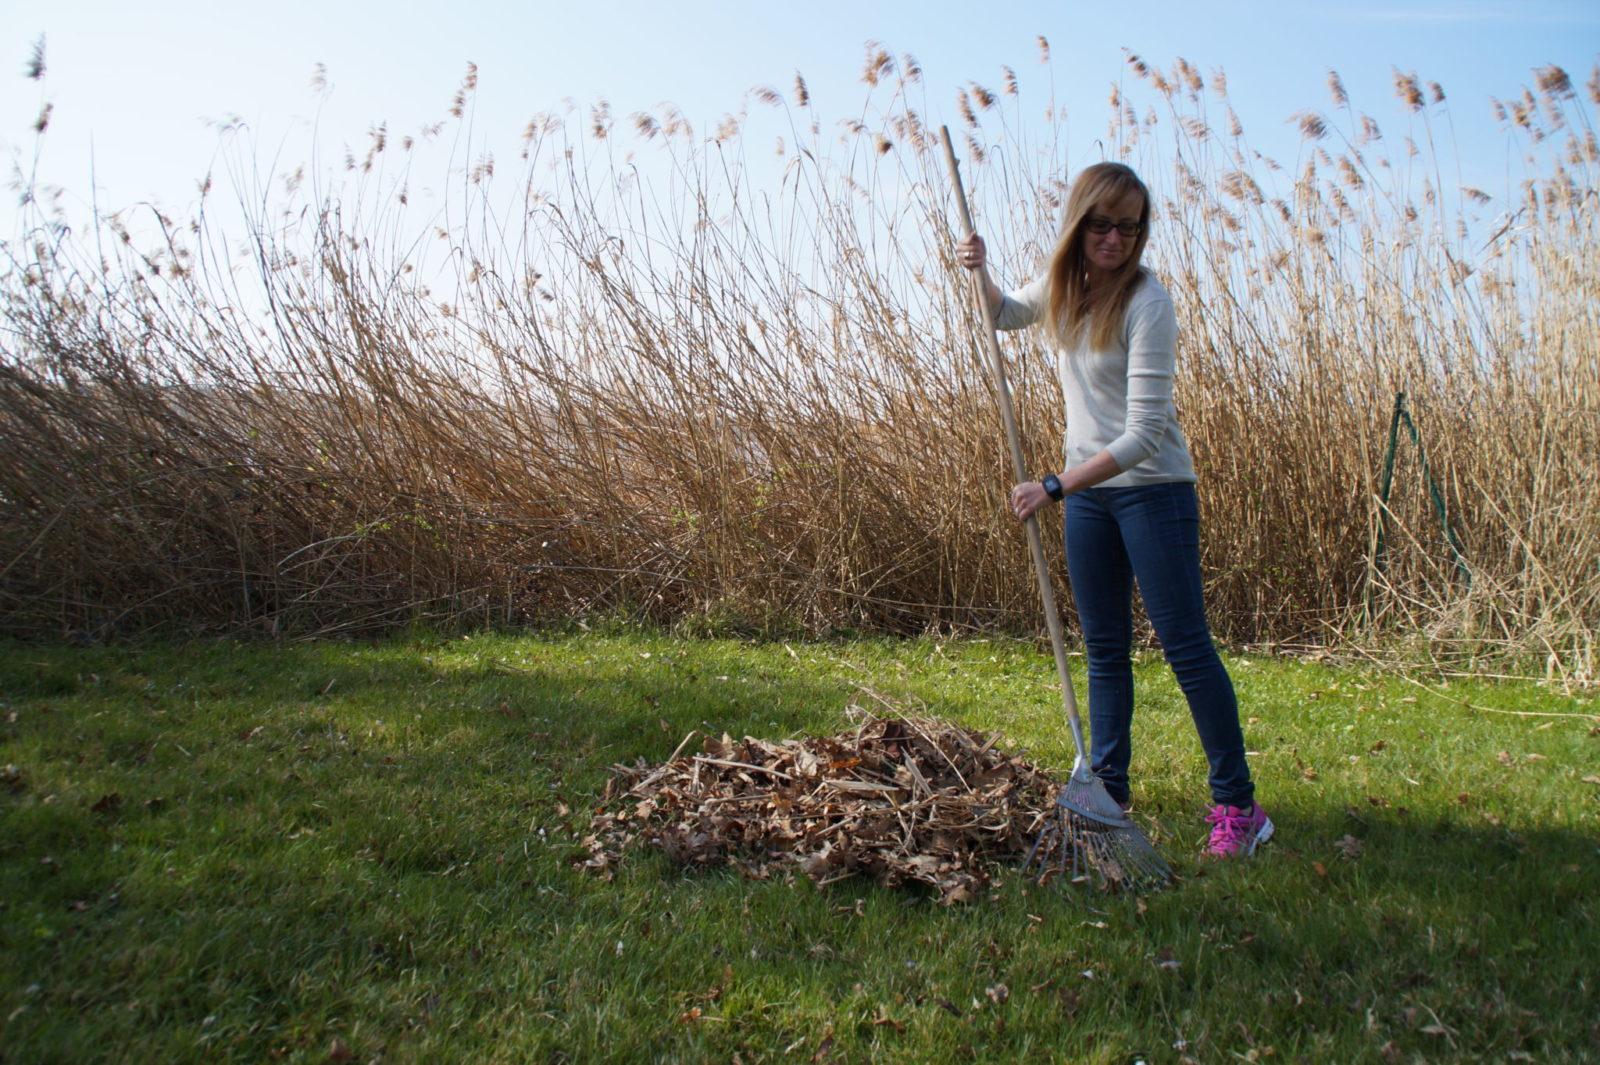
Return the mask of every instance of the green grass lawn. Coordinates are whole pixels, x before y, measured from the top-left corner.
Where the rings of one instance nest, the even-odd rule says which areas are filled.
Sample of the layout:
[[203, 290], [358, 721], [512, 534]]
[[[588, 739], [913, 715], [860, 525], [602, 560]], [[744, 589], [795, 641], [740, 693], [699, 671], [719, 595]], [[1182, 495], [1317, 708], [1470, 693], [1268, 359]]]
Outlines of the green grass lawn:
[[1600, 704], [1523, 684], [1454, 683], [1439, 693], [1374, 673], [1268, 658], [1231, 658], [1261, 796], [1279, 835], [1249, 864], [1203, 864], [1204, 763], [1179, 692], [1157, 655], [1141, 660], [1135, 762], [1137, 809], [1182, 879], [1175, 889], [1141, 899], [1085, 895], [1008, 876], [993, 894], [957, 909], [869, 883], [752, 882], [725, 871], [687, 873], [641, 852], [609, 883], [571, 866], [609, 764], [668, 755], [691, 729], [776, 738], [841, 729], [849, 703], [885, 699], [1004, 736], [1059, 771], [1072, 762], [1048, 651], [1009, 641], [747, 644], [619, 633], [537, 637], [411, 637], [373, 644], [164, 644], [124, 649], [0, 648], [0, 1062], [161, 1061], [1181, 1061], [1593, 1060], [1599, 1058]]

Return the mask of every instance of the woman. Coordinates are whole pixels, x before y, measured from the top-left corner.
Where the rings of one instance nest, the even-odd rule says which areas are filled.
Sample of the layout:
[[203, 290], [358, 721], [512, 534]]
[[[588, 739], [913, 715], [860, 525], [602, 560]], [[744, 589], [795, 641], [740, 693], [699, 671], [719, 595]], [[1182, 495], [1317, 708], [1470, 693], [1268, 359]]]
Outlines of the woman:
[[[1010, 496], [1014, 517], [1022, 521], [1051, 500], [1065, 500], [1065, 554], [1088, 657], [1092, 768], [1118, 803], [1129, 805], [1130, 726], [1133, 712], [1132, 591], [1135, 580], [1166, 657], [1183, 691], [1210, 765], [1209, 854], [1219, 857], [1249, 856], [1273, 833], [1273, 824], [1254, 798], [1233, 686], [1212, 642], [1203, 604], [1194, 468], [1172, 402], [1176, 333], [1174, 308], [1164, 287], [1139, 264], [1149, 235], [1149, 192], [1130, 167], [1104, 162], [1084, 169], [1071, 189], [1060, 235], [1044, 275], [1007, 296], [982, 272], [985, 294], [1000, 329], [1017, 329], [1041, 320], [1056, 340], [1058, 369], [1066, 411], [1065, 472], [1015, 486]], [[985, 243], [975, 234], [957, 244], [958, 261], [970, 270], [984, 271]]]

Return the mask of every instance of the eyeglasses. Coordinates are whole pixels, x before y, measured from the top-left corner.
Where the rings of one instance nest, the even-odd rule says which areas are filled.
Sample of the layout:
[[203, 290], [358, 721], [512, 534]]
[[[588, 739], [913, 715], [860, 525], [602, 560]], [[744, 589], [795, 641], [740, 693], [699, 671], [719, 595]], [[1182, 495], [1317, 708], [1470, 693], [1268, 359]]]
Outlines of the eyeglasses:
[[1114, 228], [1123, 236], [1127, 238], [1136, 238], [1143, 228], [1143, 223], [1134, 221], [1115, 222], [1104, 217], [1092, 216], [1085, 221], [1084, 225], [1088, 232], [1095, 235], [1104, 235]]

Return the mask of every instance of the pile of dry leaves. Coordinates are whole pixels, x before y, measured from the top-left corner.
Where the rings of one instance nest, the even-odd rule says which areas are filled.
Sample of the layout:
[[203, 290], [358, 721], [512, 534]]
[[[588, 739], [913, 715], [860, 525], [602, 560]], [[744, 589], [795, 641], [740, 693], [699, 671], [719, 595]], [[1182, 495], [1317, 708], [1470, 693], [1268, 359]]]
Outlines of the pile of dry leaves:
[[685, 864], [708, 865], [728, 862], [758, 880], [796, 869], [824, 885], [861, 872], [888, 886], [917, 881], [935, 888], [945, 905], [970, 899], [990, 879], [996, 865], [1024, 857], [1058, 788], [1042, 770], [995, 747], [998, 739], [931, 719], [865, 717], [855, 729], [834, 736], [774, 742], [757, 739], [705, 738], [701, 753], [680, 757], [693, 732], [665, 765], [615, 766], [584, 843], [589, 855], [583, 866], [607, 875], [629, 846], [643, 840]]

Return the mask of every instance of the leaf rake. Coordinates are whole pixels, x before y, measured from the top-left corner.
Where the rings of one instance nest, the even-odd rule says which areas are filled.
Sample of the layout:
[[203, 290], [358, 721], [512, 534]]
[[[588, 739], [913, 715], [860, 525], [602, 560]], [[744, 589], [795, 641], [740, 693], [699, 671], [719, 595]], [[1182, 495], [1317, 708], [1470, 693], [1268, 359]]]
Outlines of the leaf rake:
[[[1150, 842], [1112, 797], [1090, 767], [1064, 645], [1061, 625], [1036, 517], [1029, 515], [1026, 526], [1037, 583], [1062, 689], [1065, 713], [1077, 752], [1072, 774], [1046, 815], [1023, 868], [1031, 873], [1036, 868], [1040, 884], [1063, 876], [1071, 883], [1092, 883], [1106, 890], [1136, 891], [1158, 888], [1171, 882], [1171, 869]], [[993, 313], [985, 297], [984, 274], [974, 274], [974, 286], [983, 320], [998, 405], [1008, 440], [1015, 478], [1019, 483], [1027, 478], [1002, 352], [999, 345]], [[973, 223], [947, 127], [941, 127], [941, 137], [966, 236], [973, 233]]]

